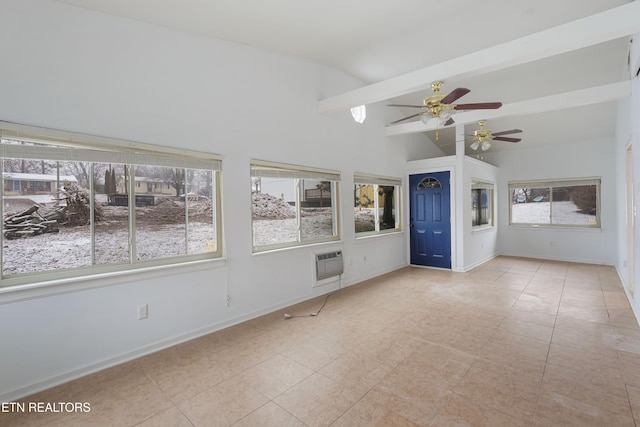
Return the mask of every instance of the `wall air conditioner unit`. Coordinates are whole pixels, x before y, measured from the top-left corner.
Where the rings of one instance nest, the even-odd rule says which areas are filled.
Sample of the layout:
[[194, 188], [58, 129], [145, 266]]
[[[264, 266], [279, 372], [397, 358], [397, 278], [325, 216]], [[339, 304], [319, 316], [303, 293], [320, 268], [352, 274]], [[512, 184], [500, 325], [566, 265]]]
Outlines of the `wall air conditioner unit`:
[[344, 271], [342, 251], [335, 251], [316, 255], [316, 280], [319, 281], [331, 277], [341, 275]]

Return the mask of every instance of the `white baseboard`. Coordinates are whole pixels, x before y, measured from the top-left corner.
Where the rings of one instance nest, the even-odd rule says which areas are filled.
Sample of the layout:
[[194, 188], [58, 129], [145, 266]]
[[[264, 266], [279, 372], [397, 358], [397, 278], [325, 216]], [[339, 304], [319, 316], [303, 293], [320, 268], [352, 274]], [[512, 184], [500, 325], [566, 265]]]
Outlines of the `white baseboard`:
[[509, 257], [528, 258], [542, 260], [555, 261], [566, 262], [579, 263], [599, 265], [614, 265], [608, 263], [601, 260], [585, 259], [568, 257], [546, 256], [541, 256], [538, 254], [516, 253], [501, 253], [495, 256], [504, 256]]
[[477, 261], [469, 265], [464, 266], [463, 271], [463, 272], [467, 272], [477, 267], [494, 259], [500, 255], [492, 255]]

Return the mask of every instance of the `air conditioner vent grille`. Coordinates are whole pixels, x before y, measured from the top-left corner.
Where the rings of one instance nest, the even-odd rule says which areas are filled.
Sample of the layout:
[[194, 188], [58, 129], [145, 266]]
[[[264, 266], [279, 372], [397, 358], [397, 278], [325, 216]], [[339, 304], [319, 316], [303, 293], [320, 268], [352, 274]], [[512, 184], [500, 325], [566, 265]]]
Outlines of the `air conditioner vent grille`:
[[344, 269], [342, 251], [335, 251], [316, 255], [316, 279], [319, 281], [331, 277], [341, 275]]

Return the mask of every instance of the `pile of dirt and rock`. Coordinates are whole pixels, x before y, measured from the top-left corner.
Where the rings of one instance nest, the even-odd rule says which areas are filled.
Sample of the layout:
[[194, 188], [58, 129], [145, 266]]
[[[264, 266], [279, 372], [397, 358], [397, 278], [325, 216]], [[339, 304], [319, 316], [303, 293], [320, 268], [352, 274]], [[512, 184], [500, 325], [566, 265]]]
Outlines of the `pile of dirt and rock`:
[[213, 217], [213, 202], [209, 199], [204, 199], [202, 200], [189, 200], [189, 206], [188, 206], [190, 218], [203, 218], [209, 220]]
[[[144, 221], [148, 224], [183, 224], [185, 220], [185, 212], [184, 199], [177, 197], [157, 197], [153, 205], [136, 208], [136, 216]], [[211, 222], [213, 214], [213, 205], [211, 200], [207, 199], [201, 200], [188, 200], [188, 209], [189, 221]]]
[[254, 219], [277, 219], [296, 218], [296, 209], [283, 200], [269, 194], [253, 192], [252, 195], [252, 210]]
[[180, 200], [180, 201], [173, 200], [172, 198], [157, 198], [155, 204], [148, 211], [155, 211], [160, 212], [165, 215], [174, 216], [184, 216], [184, 202]]

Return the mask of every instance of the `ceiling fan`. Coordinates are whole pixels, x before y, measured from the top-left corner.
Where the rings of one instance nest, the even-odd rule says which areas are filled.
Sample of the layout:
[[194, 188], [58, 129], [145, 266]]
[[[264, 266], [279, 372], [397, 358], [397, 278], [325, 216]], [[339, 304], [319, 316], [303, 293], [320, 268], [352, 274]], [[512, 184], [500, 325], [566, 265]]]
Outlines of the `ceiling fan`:
[[465, 104], [451, 104], [455, 101], [471, 91], [465, 88], [457, 88], [445, 96], [439, 93], [443, 83], [441, 82], [435, 82], [430, 86], [435, 93], [423, 99], [423, 105], [390, 104], [387, 106], [416, 108], [420, 108], [421, 112], [391, 122], [392, 125], [412, 118], [419, 117], [422, 122], [426, 124], [431, 118], [437, 118], [439, 126], [446, 126], [454, 123], [452, 113], [459, 110], [494, 109], [501, 108], [502, 102], [471, 103]]
[[490, 129], [485, 129], [486, 121], [482, 120], [478, 122], [480, 129], [474, 131], [473, 136], [474, 140], [470, 147], [471, 149], [476, 150], [480, 147], [482, 151], [488, 150], [491, 146], [491, 141], [501, 141], [517, 143], [522, 140], [519, 138], [505, 137], [504, 135], [523, 132], [519, 129], [515, 129], [493, 133]]

